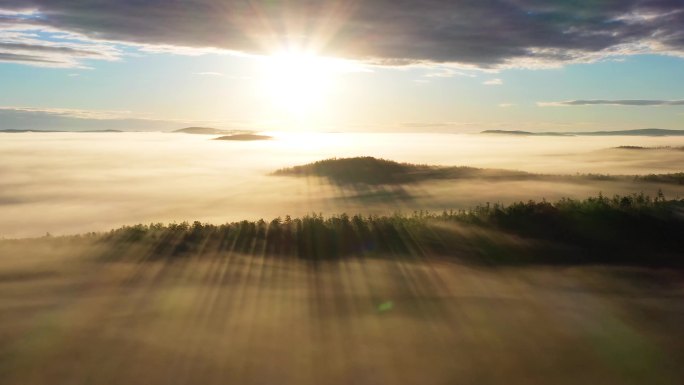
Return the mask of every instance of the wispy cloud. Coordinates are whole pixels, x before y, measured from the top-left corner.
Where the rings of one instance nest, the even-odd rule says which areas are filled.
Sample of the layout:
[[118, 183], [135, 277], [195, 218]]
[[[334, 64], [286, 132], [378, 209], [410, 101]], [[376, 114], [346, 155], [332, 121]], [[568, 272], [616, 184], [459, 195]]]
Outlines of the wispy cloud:
[[208, 71], [206, 72], [199, 72], [193, 73], [194, 75], [203, 76], [210, 76], [219, 77], [223, 77], [226, 75], [220, 72], [214, 72]]
[[88, 68], [83, 64], [83, 60], [101, 60], [110, 61], [119, 60], [124, 53], [113, 43], [92, 39], [81, 34], [59, 29], [42, 23], [39, 17], [40, 13], [34, 9], [28, 10], [0, 10], [0, 62], [8, 62], [25, 64], [34, 66], [66, 68], [72, 67], [81, 68]]
[[483, 82], [484, 85], [495, 86], [501, 85], [503, 84], [503, 80], [498, 78], [493, 79], [487, 80]]
[[538, 102], [537, 105], [541, 107], [553, 107], [576, 106], [592, 106], [597, 105], [620, 106], [684, 106], [684, 100], [658, 100], [644, 99], [622, 100], [602, 100], [598, 99], [596, 100], [573, 100], [553, 102]]
[[33, 16], [37, 14], [38, 13], [36, 9], [18, 9], [14, 10], [6, 9], [0, 9], [0, 17], [5, 16], [25, 16], [23, 17]]
[[429, 78], [442, 78], [463, 77], [475, 77], [476, 75], [462, 71], [458, 71], [454, 69], [450, 68], [442, 68], [441, 70], [435, 71], [430, 72], [424, 75], [424, 77]]
[[210, 71], [206, 72], [197, 72], [192, 74], [197, 76], [212, 77], [216, 77], [231, 80], [248, 80], [252, 79], [252, 77], [246, 76], [241, 76], [227, 75], [223, 73], [219, 72], [213, 72]]
[[[520, 130], [537, 132], [554, 131], [589, 131], [602, 129], [606, 128], [604, 123], [589, 121], [577, 121], [569, 122], [536, 120], [532, 121], [507, 121], [461, 121], [455, 122], [451, 121], [437, 122], [408, 122], [398, 123], [396, 127], [392, 127], [401, 131], [440, 132], [477, 132], [489, 129], [514, 130]], [[630, 126], [627, 128], [641, 128], [638, 126]]]
[[192, 47], [167, 44], [158, 44], [125, 42], [125, 44], [135, 47], [138, 51], [143, 53], [164, 54], [170, 54], [188, 56], [199, 56], [209, 54], [230, 54], [240, 56], [250, 56], [240, 52], [213, 47]]
[[0, 111], [5, 111], [31, 113], [37, 113], [56, 116], [60, 116], [78, 119], [93, 119], [98, 120], [121, 119], [125, 119], [134, 118], [132, 111], [114, 110], [90, 110], [80, 109], [58, 108], [28, 107], [6, 106], [0, 106]]

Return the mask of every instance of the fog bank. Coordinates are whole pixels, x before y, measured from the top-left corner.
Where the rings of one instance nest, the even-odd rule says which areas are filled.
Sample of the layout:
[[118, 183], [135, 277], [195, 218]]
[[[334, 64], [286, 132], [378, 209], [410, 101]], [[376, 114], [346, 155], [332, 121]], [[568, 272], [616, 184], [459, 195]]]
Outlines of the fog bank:
[[538, 173], [561, 174], [590, 173], [635, 174], [679, 172], [684, 161], [684, 150], [628, 151], [611, 149], [618, 146], [683, 146], [684, 138], [664, 137], [521, 137], [439, 134], [267, 134], [275, 138], [267, 141], [215, 141], [213, 136], [160, 133], [23, 133], [0, 135], [0, 237], [16, 237], [101, 231], [127, 224], [195, 220], [218, 223], [233, 220], [267, 218], [316, 212], [331, 214], [343, 211], [364, 213], [467, 208], [478, 203], [593, 195], [601, 191], [605, 194], [643, 192], [653, 195], [661, 187], [668, 196], [684, 195], [684, 188], [678, 186], [592, 181], [526, 182], [492, 182], [473, 180], [430, 182], [414, 186], [382, 187], [370, 190], [346, 189], [330, 185], [319, 179], [268, 176], [276, 169], [333, 157], [372, 156], [413, 163], [511, 169]]

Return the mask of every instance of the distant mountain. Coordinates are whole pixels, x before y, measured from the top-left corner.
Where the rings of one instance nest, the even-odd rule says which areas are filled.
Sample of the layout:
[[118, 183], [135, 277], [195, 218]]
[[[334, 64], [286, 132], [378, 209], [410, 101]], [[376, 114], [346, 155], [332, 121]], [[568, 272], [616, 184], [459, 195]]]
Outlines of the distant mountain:
[[684, 136], [684, 130], [656, 129], [658, 128], [648, 128], [646, 129], [623, 130], [615, 131], [605, 131], [583, 132], [531, 132], [515, 130], [490, 130], [482, 131], [481, 134], [496, 134], [503, 135], [526, 136]]
[[269, 140], [273, 138], [271, 136], [251, 134], [236, 134], [232, 135], [224, 136], [213, 139], [215, 140], [236, 141], [248, 141]]
[[236, 132], [232, 130], [224, 130], [208, 127], [189, 127], [171, 131], [174, 133], [201, 134], [204, 135], [223, 135], [232, 134]]
[[119, 130], [90, 130], [78, 131], [56, 130], [42, 130], [20, 129], [0, 129], [0, 133], [26, 133], [30, 132], [41, 133], [96, 133], [113, 133], [124, 132]]
[[576, 135], [597, 136], [684, 136], [684, 130], [672, 130], [666, 129], [649, 128], [645, 129], [626, 130], [616, 131], [600, 131], [583, 133], [579, 133]]
[[613, 147], [612, 149], [618, 150], [641, 151], [659, 150], [668, 151], [684, 151], [684, 146], [658, 146], [648, 147], [628, 145], [622, 145], [624, 146]]
[[551, 132], [532, 132], [516, 130], [488, 130], [480, 132], [483, 134], [498, 134], [505, 135], [526, 136], [573, 136], [573, 133]]

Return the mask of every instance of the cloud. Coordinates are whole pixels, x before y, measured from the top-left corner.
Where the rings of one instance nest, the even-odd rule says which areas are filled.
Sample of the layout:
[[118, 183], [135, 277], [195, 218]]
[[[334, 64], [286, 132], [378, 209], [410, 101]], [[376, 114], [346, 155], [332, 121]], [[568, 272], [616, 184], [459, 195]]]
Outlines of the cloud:
[[78, 109], [56, 108], [26, 107], [6, 106], [0, 106], [0, 111], [5, 112], [9, 111], [31, 113], [38, 113], [56, 116], [61, 116], [79, 119], [95, 119], [99, 120], [116, 119], [131, 118], [133, 114], [129, 111], [105, 110], [90, 110]]
[[16, 23], [33, 24], [78, 34], [101, 41], [113, 41], [141, 45], [152, 51], [165, 47], [169, 52], [180, 52], [184, 49], [214, 49], [255, 54], [268, 54], [294, 46], [329, 55], [361, 60], [381, 65], [401, 65], [423, 63], [449, 63], [486, 68], [559, 66], [568, 63], [589, 62], [628, 55], [650, 53], [684, 56], [684, 8], [680, 0], [543, 1], [539, 0], [376, 0], [372, 1], [342, 0], [332, 1], [294, 0], [290, 1], [192, 0], [170, 2], [165, 0], [82, 0], [0, 0], [1, 17]]
[[59, 130], [68, 131], [101, 130], [106, 129], [128, 131], [162, 131], [194, 125], [217, 123], [215, 122], [202, 122], [178, 120], [165, 120], [137, 114], [130, 111], [112, 110], [94, 110], [59, 108], [0, 106], [0, 129], [35, 130]]
[[441, 78], [464, 77], [476, 77], [476, 75], [462, 71], [457, 71], [452, 68], [441, 68], [437, 71], [433, 71], [428, 73], [423, 76], [429, 78]]
[[600, 105], [619, 106], [684, 106], [684, 100], [644, 100], [637, 99], [633, 100], [574, 100], [555, 102], [538, 102], [537, 105], [541, 107], [584, 106]]
[[41, 23], [42, 18], [37, 10], [17, 10], [13, 11], [0, 9], [0, 62], [7, 62], [25, 64], [35, 66], [66, 68], [73, 67], [88, 68], [81, 63], [85, 60], [102, 60], [111, 61], [120, 59], [122, 52], [115, 44], [96, 40], [80, 34], [58, 29]]
[[14, 10], [0, 9], [0, 17], [4, 17], [5, 18], [9, 17], [28, 16], [33, 16], [37, 15], [37, 10], [33, 9], [20, 9]]
[[502, 85], [503, 83], [502, 79], [496, 78], [495, 79], [491, 79], [483, 82], [484, 85], [496, 86], [497, 85]]
[[504, 108], [508, 108], [513, 107], [516, 105], [512, 103], [501, 103], [497, 105], [499, 106], [497, 107]]
[[[485, 130], [497, 129], [502, 130], [519, 130], [535, 132], [562, 131], [597, 131], [606, 129], [605, 123], [593, 121], [573, 121], [569, 122], [561, 121], [546, 121], [542, 120], [520, 121], [503, 120], [505, 121], [488, 120], [486, 121], [433, 121], [419, 122], [421, 121], [399, 123], [394, 127], [385, 127], [385, 129], [400, 132], [447, 132], [476, 133]], [[643, 128], [637, 125], [625, 126], [619, 128], [622, 129]]]
[[201, 72], [193, 73], [194, 75], [205, 76], [210, 76], [221, 77], [225, 76], [225, 74], [218, 72], [214, 72], [208, 71], [206, 72]]
[[0, 62], [15, 62], [27, 64], [61, 64], [61, 62], [43, 57], [34, 55], [26, 55], [22, 54], [8, 53], [0, 52]]

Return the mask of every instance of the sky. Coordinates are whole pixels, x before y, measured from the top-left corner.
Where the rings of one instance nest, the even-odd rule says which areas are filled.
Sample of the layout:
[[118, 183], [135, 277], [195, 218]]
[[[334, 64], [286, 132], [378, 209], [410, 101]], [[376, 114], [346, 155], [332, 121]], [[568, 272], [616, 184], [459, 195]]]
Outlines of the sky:
[[301, 0], [0, 0], [0, 129], [89, 130], [111, 129], [164, 131], [189, 126], [280, 131], [364, 131], [475, 132], [487, 129], [542, 131], [582, 131], [651, 128], [684, 129], [684, 3], [680, 0]]

